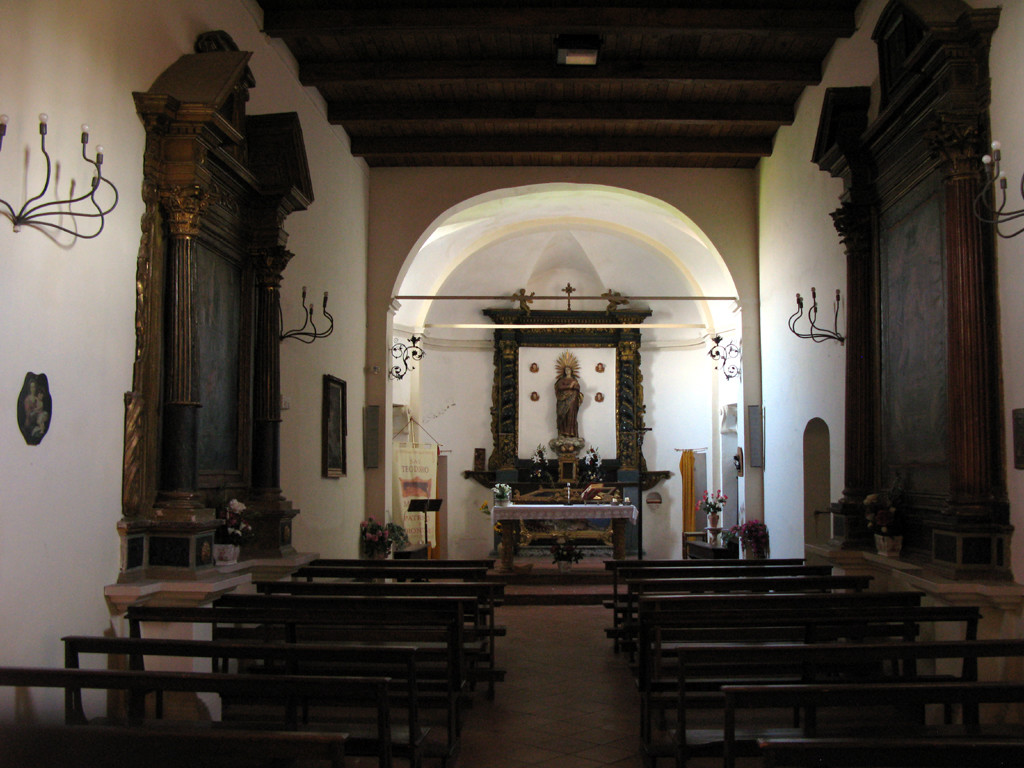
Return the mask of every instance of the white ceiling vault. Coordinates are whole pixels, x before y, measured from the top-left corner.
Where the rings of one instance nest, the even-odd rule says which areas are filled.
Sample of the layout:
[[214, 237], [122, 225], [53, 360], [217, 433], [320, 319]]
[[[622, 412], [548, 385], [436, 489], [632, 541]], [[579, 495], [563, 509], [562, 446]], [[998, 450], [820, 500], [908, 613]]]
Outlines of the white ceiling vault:
[[[481, 312], [485, 308], [517, 308], [517, 302], [482, 297], [508, 296], [521, 289], [539, 296], [560, 296], [554, 300], [535, 300], [532, 309], [567, 309], [564, 287], [573, 285], [572, 309], [605, 309], [606, 300], [582, 300], [576, 297], [599, 295], [611, 290], [628, 297], [736, 297], [736, 287], [720, 254], [686, 214], [654, 198], [618, 188], [576, 184], [547, 184], [493, 192], [470, 200], [439, 217], [410, 254], [395, 292], [399, 307], [393, 322], [397, 331], [422, 334], [428, 343], [491, 341], [494, 327]], [[625, 308], [652, 310], [652, 316], [644, 323], [644, 343], [668, 346], [698, 346], [716, 332], [738, 338], [739, 306], [735, 300], [661, 300], [645, 298], [632, 300]], [[471, 300], [439, 297], [479, 297]]]

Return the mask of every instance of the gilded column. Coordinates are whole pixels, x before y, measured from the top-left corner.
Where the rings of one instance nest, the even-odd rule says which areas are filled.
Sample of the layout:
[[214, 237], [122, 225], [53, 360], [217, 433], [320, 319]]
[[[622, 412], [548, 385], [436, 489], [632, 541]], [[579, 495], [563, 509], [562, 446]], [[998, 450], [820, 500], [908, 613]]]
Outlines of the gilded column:
[[253, 499], [262, 509], [280, 503], [282, 498], [280, 484], [280, 337], [281, 333], [279, 305], [281, 274], [293, 255], [282, 246], [254, 250], [252, 254], [256, 275], [256, 316], [254, 361], [252, 450], [252, 481]]
[[209, 193], [197, 186], [173, 188], [162, 196], [162, 202], [168, 214], [170, 237], [166, 269], [165, 331], [160, 487], [156, 506], [167, 509], [193, 510], [204, 507], [198, 494], [197, 449], [197, 411], [199, 407], [193, 286], [195, 278], [195, 240], [199, 233], [202, 214], [210, 202]]

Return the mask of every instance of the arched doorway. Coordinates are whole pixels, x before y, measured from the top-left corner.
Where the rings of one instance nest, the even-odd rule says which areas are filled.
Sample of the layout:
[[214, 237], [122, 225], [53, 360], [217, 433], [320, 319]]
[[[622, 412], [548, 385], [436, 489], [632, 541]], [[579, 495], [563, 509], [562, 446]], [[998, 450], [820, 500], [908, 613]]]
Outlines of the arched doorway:
[[830, 473], [831, 469], [830, 454], [830, 436], [829, 429], [825, 421], [819, 418], [814, 418], [809, 421], [805, 428], [803, 439], [804, 511], [803, 513], [805, 546], [812, 544], [822, 545], [827, 543], [831, 535], [829, 510], [831, 502]]
[[[723, 462], [718, 417], [719, 403], [743, 403], [743, 380], [726, 380], [707, 357], [708, 337], [720, 334], [741, 343], [742, 315], [737, 301], [710, 297], [736, 297], [736, 284], [724, 260], [700, 229], [677, 209], [655, 198], [624, 189], [597, 185], [556, 183], [496, 190], [467, 200], [438, 215], [420, 235], [395, 278], [389, 339], [420, 336], [427, 353], [412, 376], [389, 386], [389, 405], [404, 406], [449, 453], [451, 467], [449, 551], [451, 557], [476, 556], [491, 536], [488, 518], [471, 514], [490, 498], [488, 489], [461, 478], [481, 449], [490, 454], [494, 328], [483, 315], [483, 309], [510, 307], [510, 296], [523, 288], [529, 295], [562, 297], [530, 304], [531, 308], [604, 311], [609, 300], [580, 299], [613, 291], [632, 298], [629, 307], [651, 311], [650, 326], [643, 330], [642, 358], [645, 423], [654, 430], [644, 440], [643, 454], [651, 470], [673, 470], [679, 463], [678, 448], [708, 448], [710, 486], [721, 487]], [[550, 361], [540, 353], [537, 360], [524, 360], [518, 419], [519, 459], [527, 459], [539, 440], [529, 436], [545, 421]], [[677, 556], [682, 524], [676, 482], [656, 489], [664, 501], [645, 518], [645, 550], [649, 556]], [[587, 362], [590, 413], [613, 406], [616, 397], [613, 359]], [[614, 439], [599, 439], [602, 457], [615, 459]], [[605, 383], [596, 372], [596, 365], [607, 371]], [[680, 300], [654, 300], [650, 297], [688, 297]], [[752, 505], [761, 507], [759, 486]]]

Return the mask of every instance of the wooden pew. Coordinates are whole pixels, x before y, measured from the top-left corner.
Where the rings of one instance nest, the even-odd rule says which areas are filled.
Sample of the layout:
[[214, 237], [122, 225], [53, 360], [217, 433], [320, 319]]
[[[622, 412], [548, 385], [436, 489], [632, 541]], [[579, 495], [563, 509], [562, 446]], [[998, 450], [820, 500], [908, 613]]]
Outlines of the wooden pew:
[[420, 711], [443, 710], [446, 735], [441, 754], [435, 752], [430, 742], [425, 747], [426, 756], [450, 760], [457, 755], [461, 730], [461, 711], [466, 702], [468, 683], [462, 602], [457, 598], [392, 598], [386, 605], [383, 599], [369, 601], [355, 597], [332, 600], [350, 600], [356, 607], [327, 609], [323, 606], [294, 603], [286, 607], [265, 605], [261, 607], [222, 606], [188, 607], [129, 606], [126, 615], [131, 637], [142, 637], [142, 624], [147, 621], [204, 624], [212, 625], [214, 639], [240, 639], [257, 642], [321, 643], [326, 642], [414, 644], [423, 649], [437, 650], [439, 664], [418, 675]]
[[617, 636], [620, 641], [620, 648], [631, 651], [635, 638], [637, 624], [636, 609], [640, 600], [650, 593], [668, 594], [733, 593], [739, 592], [748, 593], [833, 593], [838, 590], [865, 591], [870, 584], [872, 576], [834, 575], [779, 576], [769, 575], [755, 575], [751, 576], [653, 579], [629, 579], [625, 580], [626, 592], [626, 602]]
[[326, 765], [332, 768], [344, 768], [345, 735], [321, 732], [225, 729], [203, 730], [187, 727], [163, 727], [156, 729], [122, 726], [4, 725], [0, 726], [0, 765], [21, 768], [51, 768], [64, 765], [87, 766], [91, 768], [183, 768], [264, 768], [274, 761], [304, 761], [303, 765]]
[[[933, 683], [805, 684], [748, 686], [725, 686], [721, 689], [726, 700], [723, 753], [723, 768], [733, 768], [740, 751], [737, 739], [737, 718], [740, 712], [751, 709], [798, 708], [804, 712], [804, 727], [798, 735], [813, 737], [856, 736], [858, 730], [869, 739], [882, 736], [925, 745], [936, 738], [962, 738], [970, 742], [991, 738], [997, 741], [1021, 741], [1020, 724], [983, 724], [977, 712], [982, 704], [1024, 704], [1024, 682], [998, 682], [954, 681]], [[878, 712], [883, 706], [890, 714], [888, 721], [859, 727], [845, 718], [839, 725], [822, 724], [820, 710], [836, 708]], [[950, 724], [948, 714], [942, 724], [929, 724], [921, 717], [922, 707], [939, 704], [948, 712], [956, 707], [962, 708], [961, 724]], [[900, 717], [900, 708], [909, 708], [914, 714], [909, 717]]]
[[[142, 729], [146, 727], [146, 697], [153, 692], [215, 693], [223, 697], [260, 697], [277, 701], [281, 709], [277, 729], [266, 723], [255, 729], [238, 726], [242, 730], [266, 730], [287, 732], [299, 728], [297, 701], [301, 699], [336, 701], [344, 701], [375, 713], [379, 746], [378, 764], [383, 768], [392, 767], [390, 708], [388, 697], [389, 679], [376, 677], [320, 677], [297, 675], [255, 675], [129, 670], [125, 671], [45, 668], [33, 667], [0, 667], [0, 685], [25, 688], [64, 688], [68, 702], [82, 701], [77, 692], [83, 689], [127, 691], [127, 726]], [[86, 712], [72, 705], [66, 710], [66, 724], [71, 728], [91, 729]], [[304, 740], [300, 738], [293, 741], [294, 750], [301, 750]], [[337, 740], [344, 744], [344, 730], [338, 729]], [[287, 749], [288, 740], [280, 736], [281, 750]]]
[[[851, 607], [849, 600], [840, 600], [842, 607], [828, 607], [826, 596], [818, 596], [817, 605], [806, 604], [801, 607], [757, 608], [752, 603], [741, 610], [683, 611], [657, 614], [658, 622], [641, 620], [637, 672], [641, 701], [641, 738], [650, 766], [659, 757], [675, 755], [682, 761], [687, 754], [720, 755], [722, 734], [703, 731], [687, 734], [686, 716], [688, 709], [722, 710], [721, 686], [733, 683], [778, 683], [804, 679], [815, 667], [805, 667], [800, 653], [811, 653], [815, 642], [841, 647], [852, 641], [897, 639], [911, 646], [923, 624], [943, 622], [962, 625], [965, 639], [975, 641], [980, 612], [976, 607], [895, 606]], [[661, 740], [654, 738], [653, 722], [669, 708], [679, 712], [679, 727]], [[902, 651], [906, 659], [941, 656], [942, 646], [936, 645], [929, 651]], [[989, 646], [988, 655], [1004, 655], [1012, 645]], [[785, 651], [764, 643], [788, 643]], [[775, 601], [763, 595], [760, 600], [770, 606]], [[840, 656], [832, 664], [852, 661]]]
[[[128, 669], [144, 670], [144, 657], [170, 657], [208, 660], [211, 672], [239, 671], [249, 674], [287, 674], [386, 677], [391, 680], [389, 695], [392, 709], [405, 711], [404, 727], [392, 722], [393, 754], [409, 759], [411, 766], [418, 767], [422, 760], [423, 742], [429, 730], [421, 727], [419, 718], [417, 664], [426, 661], [429, 656], [414, 646], [394, 646], [286, 644], [259, 644], [238, 642], [80, 636], [67, 636], [62, 639], [65, 650], [65, 668], [80, 669], [83, 655], [103, 655], [109, 665], [112, 657], [126, 657]], [[355, 756], [378, 755], [377, 732], [360, 724], [346, 723], [348, 754]], [[238, 711], [246, 708], [225, 700], [223, 719], [239, 718]], [[82, 703], [80, 696], [67, 703], [73, 711], [81, 711]], [[156, 717], [162, 717], [163, 703], [158, 691], [155, 709]], [[304, 710], [303, 723], [308, 725], [309, 711], [308, 706]]]
[[354, 595], [372, 597], [417, 596], [462, 597], [467, 599], [464, 605], [465, 619], [473, 634], [481, 634], [485, 642], [480, 661], [474, 669], [473, 683], [486, 682], [488, 698], [494, 699], [495, 683], [504, 681], [505, 671], [496, 666], [496, 638], [506, 635], [506, 628], [496, 624], [496, 609], [503, 601], [505, 584], [501, 582], [408, 582], [268, 581], [255, 584], [258, 593], [267, 595], [328, 596]]
[[[790, 564], [786, 561], [756, 560], [702, 561], [686, 560], [680, 566], [679, 561], [638, 561], [646, 565], [635, 565], [637, 561], [613, 569], [613, 587], [611, 600], [603, 601], [604, 606], [612, 610], [613, 630], [621, 626], [629, 611], [628, 596], [619, 588], [629, 582], [673, 580], [684, 578], [717, 578], [772, 575], [777, 576], [826, 576], [832, 574], [832, 565], [807, 566], [801, 562]], [[647, 565], [648, 562], [663, 563], [662, 565]], [[617, 642], [614, 651], [620, 651]], [[707, 563], [717, 563], [712, 566]]]
[[371, 565], [322, 565], [318, 566], [308, 565], [296, 569], [292, 575], [296, 579], [311, 581], [315, 579], [383, 579], [437, 581], [470, 581], [477, 582], [486, 580], [488, 568], [479, 566], [424, 566], [423, 562], [435, 562], [416, 560], [413, 565], [399, 566], [381, 564], [401, 561], [366, 561]]
[[[619, 570], [629, 568], [637, 570], [651, 568], [676, 567], [762, 567], [776, 565], [792, 566], [806, 564], [803, 558], [786, 559], [744, 560], [702, 560], [680, 559], [646, 559], [604, 560], [605, 570], [612, 572], [612, 599], [604, 602], [604, 606], [613, 610], [617, 610], [619, 606]], [[618, 628], [619, 615], [613, 613], [613, 627]], [[616, 641], [615, 651], [620, 650]]]
[[496, 562], [496, 558], [470, 559], [431, 559], [425, 560], [395, 559], [377, 560], [358, 558], [318, 558], [307, 564], [312, 567], [327, 566], [364, 566], [368, 567], [381, 566], [396, 568], [414, 567], [421, 568], [437, 568], [442, 569], [454, 567], [467, 567], [493, 569]]
[[908, 740], [900, 737], [877, 737], [847, 738], [824, 738], [760, 739], [758, 743], [765, 768], [819, 768], [824, 765], [833, 768], [963, 768], [967, 767], [1002, 768], [1018, 768], [1024, 764], [1024, 739], [929, 738]]

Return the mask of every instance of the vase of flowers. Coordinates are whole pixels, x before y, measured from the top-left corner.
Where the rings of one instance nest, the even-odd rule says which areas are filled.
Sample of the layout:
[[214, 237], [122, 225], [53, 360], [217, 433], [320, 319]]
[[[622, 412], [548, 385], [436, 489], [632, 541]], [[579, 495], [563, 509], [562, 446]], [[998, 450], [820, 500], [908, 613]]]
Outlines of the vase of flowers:
[[407, 545], [409, 541], [407, 533], [404, 527], [392, 522], [382, 524], [378, 522], [371, 516], [360, 523], [360, 533], [361, 549], [364, 556], [371, 559], [386, 559], [393, 549], [400, 549]]
[[571, 564], [580, 562], [583, 556], [581, 549], [570, 539], [561, 536], [552, 544], [550, 550], [553, 557], [553, 561], [561, 572], [565, 572], [571, 569]]
[[721, 515], [724, 505], [728, 497], [717, 490], [711, 495], [705, 490], [702, 497], [698, 502], [696, 506], [696, 511], [704, 513], [707, 517], [707, 527], [710, 529], [720, 529]]
[[492, 489], [494, 502], [494, 506], [508, 506], [511, 502], [512, 489], [510, 485], [503, 483], [497, 483]]
[[237, 563], [239, 557], [242, 544], [254, 538], [255, 533], [251, 525], [245, 518], [246, 505], [236, 499], [231, 499], [218, 513], [218, 518], [223, 520], [224, 524], [217, 529], [215, 534], [214, 555], [215, 564], [224, 565]]
[[733, 526], [725, 536], [729, 540], [738, 540], [740, 547], [740, 559], [764, 559], [768, 557], [770, 549], [769, 533], [766, 525], [761, 520], [749, 520], [739, 525]]
[[546, 482], [550, 480], [550, 475], [546, 469], [546, 465], [545, 450], [543, 444], [539, 444], [531, 456], [531, 466], [530, 479], [536, 482]]
[[592, 445], [584, 454], [581, 460], [581, 472], [582, 478], [585, 483], [593, 483], [602, 480], [602, 458], [598, 447]]
[[889, 489], [866, 496], [864, 500], [867, 529], [873, 533], [876, 547], [876, 552], [880, 555], [888, 557], [899, 557], [902, 547], [903, 535], [899, 506], [902, 496], [900, 477], [897, 475]]

